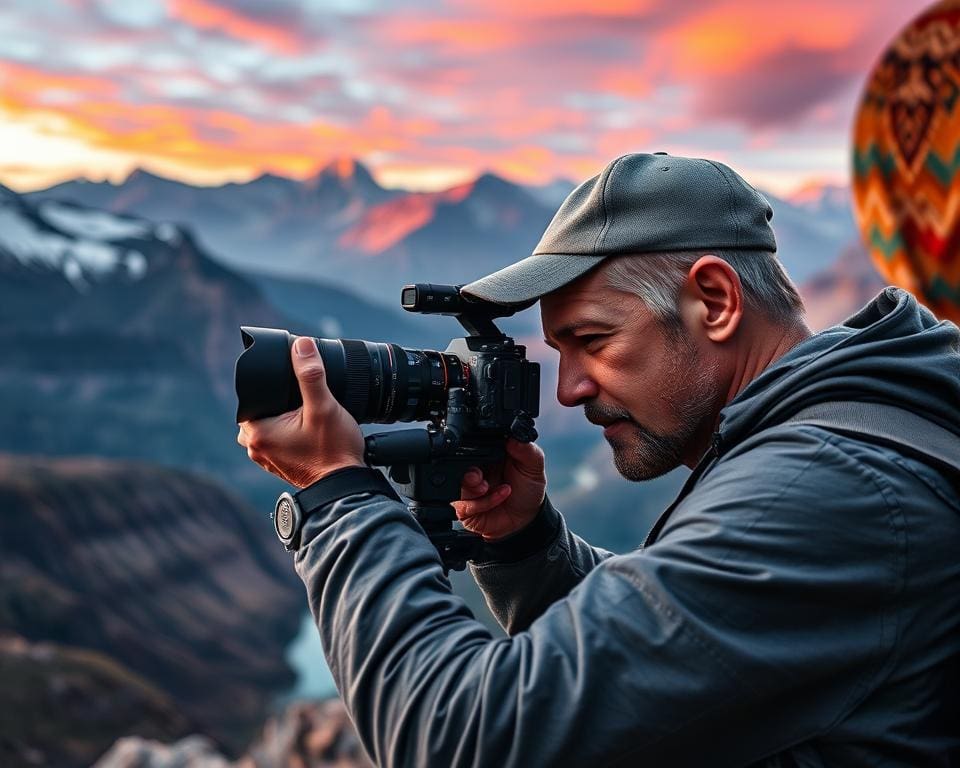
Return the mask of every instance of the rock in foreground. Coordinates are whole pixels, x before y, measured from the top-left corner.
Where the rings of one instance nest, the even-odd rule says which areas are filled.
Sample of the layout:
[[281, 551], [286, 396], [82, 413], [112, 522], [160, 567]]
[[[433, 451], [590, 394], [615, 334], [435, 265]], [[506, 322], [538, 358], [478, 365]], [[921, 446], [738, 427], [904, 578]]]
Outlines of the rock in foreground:
[[290, 705], [284, 712], [268, 721], [260, 737], [247, 754], [235, 763], [230, 763], [216, 751], [210, 741], [198, 736], [192, 736], [169, 745], [137, 737], [123, 738], [97, 762], [94, 768], [370, 768], [371, 763], [367, 760], [341, 702], [337, 699], [323, 702], [301, 702]]

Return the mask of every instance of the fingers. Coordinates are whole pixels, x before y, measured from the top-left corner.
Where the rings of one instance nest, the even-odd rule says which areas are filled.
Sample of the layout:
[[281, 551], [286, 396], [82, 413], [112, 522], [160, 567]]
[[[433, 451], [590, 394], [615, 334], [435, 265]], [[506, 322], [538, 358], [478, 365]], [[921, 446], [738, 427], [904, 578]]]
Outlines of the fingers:
[[483, 496], [476, 498], [451, 502], [457, 514], [458, 519], [465, 520], [488, 513], [503, 503], [510, 495], [512, 490], [509, 485], [504, 484]]
[[265, 442], [260, 431], [256, 426], [250, 422], [244, 422], [239, 425], [239, 431], [237, 437], [237, 443], [248, 450], [248, 454], [251, 450], [259, 451]]
[[242, 446], [247, 449], [247, 453], [250, 460], [264, 468], [270, 470], [266, 465], [268, 462], [262, 451], [263, 447], [263, 440], [255, 426], [251, 425], [250, 422], [242, 422], [237, 437], [237, 442]]
[[315, 341], [309, 337], [298, 337], [293, 344], [292, 357], [294, 372], [298, 380], [302, 396], [304, 421], [308, 424], [317, 425], [323, 421], [335, 401], [328, 388], [324, 366]]
[[247, 449], [247, 453], [250, 460], [270, 472], [274, 472], [276, 468], [267, 455], [268, 449], [273, 446], [273, 441], [268, 438], [269, 432], [258, 427], [258, 423], [246, 422], [241, 422], [237, 437], [238, 444]]
[[469, 500], [481, 497], [489, 491], [489, 484], [485, 479], [481, 470], [476, 467], [471, 467], [465, 474], [462, 481], [461, 490], [461, 499]]

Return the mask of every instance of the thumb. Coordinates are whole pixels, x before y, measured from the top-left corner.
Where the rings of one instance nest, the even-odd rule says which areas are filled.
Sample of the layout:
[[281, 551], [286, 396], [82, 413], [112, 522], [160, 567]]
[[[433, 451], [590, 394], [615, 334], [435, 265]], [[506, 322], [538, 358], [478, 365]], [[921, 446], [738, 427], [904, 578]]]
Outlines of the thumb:
[[322, 358], [313, 339], [309, 337], [298, 337], [293, 344], [292, 355], [292, 361], [294, 372], [298, 381], [304, 405], [304, 414], [307, 419], [314, 414], [327, 408], [332, 397], [328, 387]]

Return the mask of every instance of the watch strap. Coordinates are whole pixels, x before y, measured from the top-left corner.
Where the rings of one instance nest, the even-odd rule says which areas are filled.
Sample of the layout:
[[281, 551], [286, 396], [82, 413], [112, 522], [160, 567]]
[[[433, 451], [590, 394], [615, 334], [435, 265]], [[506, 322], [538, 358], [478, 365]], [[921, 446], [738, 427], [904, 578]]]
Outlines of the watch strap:
[[294, 494], [305, 521], [309, 515], [324, 506], [347, 496], [358, 493], [380, 493], [401, 502], [400, 497], [381, 472], [370, 467], [355, 466], [340, 469], [333, 472]]

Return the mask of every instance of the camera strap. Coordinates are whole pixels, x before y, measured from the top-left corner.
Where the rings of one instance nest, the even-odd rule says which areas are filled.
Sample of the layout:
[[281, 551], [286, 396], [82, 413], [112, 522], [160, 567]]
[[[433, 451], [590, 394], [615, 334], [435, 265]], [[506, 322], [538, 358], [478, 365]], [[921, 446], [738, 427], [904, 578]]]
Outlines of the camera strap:
[[[885, 404], [850, 401], [822, 402], [803, 409], [788, 419], [768, 428], [774, 430], [786, 424], [805, 424], [821, 427], [834, 432], [887, 445], [938, 468], [960, 488], [960, 437], [939, 425], [902, 408]], [[643, 549], [656, 541], [672, 511], [697, 483], [703, 472], [711, 466], [701, 463], [687, 480], [676, 499], [659, 517], [645, 539]]]
[[960, 483], [960, 436], [933, 422], [905, 409], [887, 404], [850, 401], [823, 402], [803, 409], [783, 423], [803, 423], [858, 437], [868, 437], [896, 448], [934, 465], [948, 474], [954, 475], [956, 481]]

